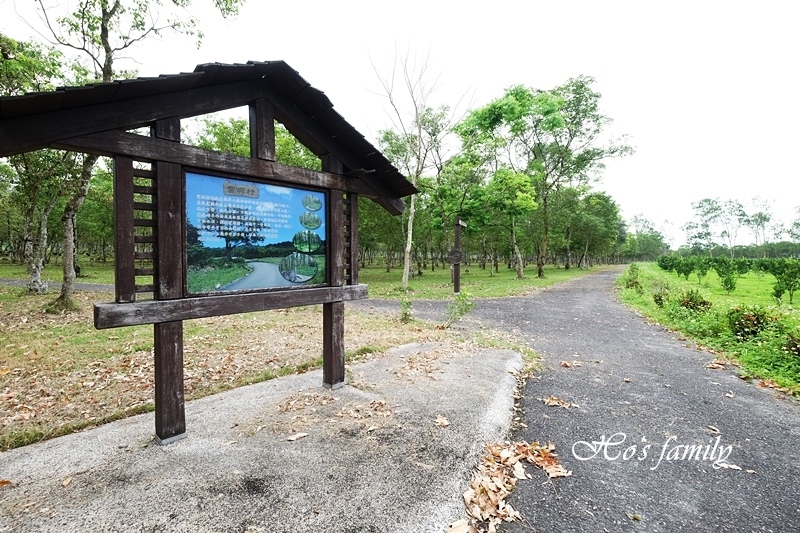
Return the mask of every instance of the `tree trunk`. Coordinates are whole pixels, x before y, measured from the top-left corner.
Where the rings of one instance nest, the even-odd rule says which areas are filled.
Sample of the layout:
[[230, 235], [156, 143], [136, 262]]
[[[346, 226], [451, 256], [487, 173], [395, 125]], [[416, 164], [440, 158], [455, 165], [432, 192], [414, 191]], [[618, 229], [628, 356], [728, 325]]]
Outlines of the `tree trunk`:
[[403, 290], [406, 290], [408, 286], [409, 271], [411, 266], [411, 252], [413, 241], [413, 225], [415, 213], [415, 195], [412, 195], [410, 199], [407, 222], [406, 235], [406, 240], [403, 261], [403, 272], [401, 286]]
[[23, 249], [22, 253], [28, 276], [27, 288], [30, 293], [41, 294], [48, 292], [48, 283], [41, 279], [41, 274], [44, 269], [47, 246], [47, 227], [50, 214], [55, 205], [57, 198], [55, 196], [39, 215], [36, 239], [33, 235], [35, 208], [26, 214], [23, 229]]
[[514, 222], [512, 220], [511, 229], [511, 233], [512, 245], [515, 259], [516, 267], [516, 279], [524, 279], [524, 271], [523, 262], [519, 247], [516, 238], [516, 231]]
[[547, 249], [549, 230], [549, 218], [547, 197], [545, 196], [542, 201], [542, 209], [543, 223], [542, 228], [543, 232], [538, 255], [537, 258], [537, 277], [542, 278], [544, 277], [544, 269], [547, 256]]
[[90, 155], [84, 155], [80, 178], [73, 196], [67, 201], [61, 221], [64, 232], [64, 244], [62, 258], [62, 282], [60, 294], [56, 301], [65, 309], [70, 309], [74, 307], [72, 300], [74, 289], [74, 281], [76, 277], [76, 220], [77, 214], [88, 193], [92, 172], [98, 156]]

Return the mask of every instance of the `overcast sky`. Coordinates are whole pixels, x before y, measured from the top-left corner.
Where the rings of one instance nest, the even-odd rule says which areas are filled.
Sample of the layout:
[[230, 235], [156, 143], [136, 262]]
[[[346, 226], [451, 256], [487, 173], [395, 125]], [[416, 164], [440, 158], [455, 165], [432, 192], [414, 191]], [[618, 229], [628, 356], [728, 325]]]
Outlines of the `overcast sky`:
[[[626, 219], [641, 213], [667, 234], [675, 246], [684, 240], [679, 227], [692, 218], [691, 203], [706, 197], [740, 200], [749, 210], [755, 196], [771, 202], [773, 214], [787, 224], [796, 217], [794, 208], [800, 205], [800, 178], [794, 159], [800, 143], [800, 109], [797, 99], [800, 3], [789, 0], [753, 2], [686, 0], [663, 2], [619, 1], [496, 1], [483, 3], [408, 0], [393, 2], [339, 0], [284, 2], [249, 0], [236, 20], [226, 21], [210, 9], [211, 0], [194, 0], [193, 14], [201, 18], [205, 39], [199, 51], [190, 39], [174, 36], [146, 43], [131, 51], [140, 76], [188, 72], [200, 63], [284, 60], [331, 99], [337, 111], [371, 141], [390, 121], [378, 77], [389, 75], [396, 54], [427, 57], [429, 82], [438, 86], [429, 103], [475, 108], [501, 95], [505, 88], [518, 83], [546, 90], [580, 74], [592, 76], [601, 95], [601, 109], [614, 120], [609, 133], [628, 136], [637, 153], [609, 163], [596, 189], [608, 192], [620, 205]], [[32, 31], [16, 15], [25, 14], [36, 25], [27, 0], [0, 0], [0, 30], [17, 38], [28, 38]], [[743, 229], [740, 242], [751, 238]]]

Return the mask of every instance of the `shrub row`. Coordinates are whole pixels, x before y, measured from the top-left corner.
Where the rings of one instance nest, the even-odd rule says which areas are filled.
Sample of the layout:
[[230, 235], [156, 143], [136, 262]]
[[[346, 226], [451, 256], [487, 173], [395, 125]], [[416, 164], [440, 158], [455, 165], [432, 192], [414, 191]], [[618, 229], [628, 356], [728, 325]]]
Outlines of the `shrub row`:
[[651, 278], [642, 274], [638, 265], [627, 270], [622, 279], [623, 286], [636, 292], [639, 302], [650, 297], [660, 310], [655, 317], [703, 344], [735, 354], [752, 374], [777, 379], [786, 384], [800, 384], [800, 330], [795, 317], [777, 307], [767, 307], [759, 305], [739, 305], [733, 306], [714, 304], [696, 288], [685, 289], [676, 287], [665, 277]]
[[758, 259], [718, 257], [714, 258], [697, 256], [682, 257], [675, 255], [663, 255], [658, 258], [657, 264], [664, 270], [675, 273], [687, 280], [692, 273], [696, 274], [700, 283], [707, 274], [712, 269], [718, 274], [722, 288], [729, 293], [735, 290], [737, 278], [751, 271], [772, 274], [776, 279], [773, 289], [772, 297], [780, 304], [785, 293], [789, 295], [789, 305], [793, 303], [793, 295], [800, 287], [800, 261], [793, 258], [766, 258]]

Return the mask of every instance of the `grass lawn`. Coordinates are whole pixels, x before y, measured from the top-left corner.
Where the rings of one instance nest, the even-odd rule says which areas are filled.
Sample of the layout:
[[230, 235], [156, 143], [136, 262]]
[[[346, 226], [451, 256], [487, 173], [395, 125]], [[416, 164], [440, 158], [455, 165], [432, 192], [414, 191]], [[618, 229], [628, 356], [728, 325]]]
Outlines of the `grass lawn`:
[[[502, 297], [527, 294], [538, 288], [548, 287], [560, 282], [599, 271], [599, 267], [585, 270], [574, 268], [567, 270], [550, 266], [545, 269], [545, 278], [537, 278], [535, 265], [530, 265], [525, 271], [525, 278], [520, 280], [516, 279], [516, 271], [501, 265], [499, 273], [492, 273], [488, 269], [482, 269], [476, 265], [471, 266], [461, 265], [461, 293], [468, 293], [473, 297]], [[396, 299], [404, 296], [414, 299], [446, 299], [452, 296], [453, 290], [450, 268], [438, 268], [433, 272], [426, 270], [423, 275], [409, 279], [408, 292], [404, 292], [401, 287], [402, 268], [395, 268], [387, 273], [385, 266], [369, 266], [359, 269], [359, 282], [369, 284], [369, 298]]]
[[730, 360], [741, 367], [740, 372], [742, 376], [762, 379], [761, 384], [794, 394], [800, 394], [800, 304], [777, 303], [771, 295], [775, 278], [769, 274], [748, 273], [738, 278], [736, 289], [729, 294], [721, 288], [717, 275], [712, 271], [700, 282], [695, 274], [690, 275], [688, 281], [674, 273], [665, 272], [654, 263], [639, 263], [639, 274], [633, 275], [630, 269], [618, 279], [621, 299], [647, 316], [671, 329], [678, 331], [699, 344], [709, 348], [719, 356]]
[[[93, 326], [92, 303], [113, 301], [113, 293], [75, 291], [81, 311], [62, 314], [48, 314], [44, 310], [57, 294], [30, 295], [18, 287], [0, 287], [0, 450], [21, 446], [153, 409], [153, 329], [148, 325], [97, 331]], [[321, 367], [322, 306], [305, 307], [184, 321], [184, 377], [186, 400], [197, 398], [242, 385]], [[496, 333], [443, 329], [436, 324], [413, 321], [404, 323], [399, 316], [369, 314], [348, 310], [345, 322], [346, 358], [350, 361], [376, 356], [392, 347], [412, 342], [438, 341], [515, 349], [531, 360], [533, 353], [514, 339]], [[548, 269], [545, 279], [536, 279], [532, 267], [524, 280], [516, 280], [514, 271], [503, 269], [492, 277], [487, 270], [463, 268], [462, 293], [470, 292], [476, 297], [491, 297], [521, 294], [595, 271]], [[408, 298], [451, 298], [452, 294], [449, 268], [411, 279]], [[369, 283], [371, 297], [401, 298], [399, 270], [386, 273], [384, 266], [361, 269], [361, 282]], [[113, 264], [83, 264], [86, 276], [77, 281], [113, 285]], [[25, 268], [0, 262], [0, 278], [26, 279]], [[50, 264], [44, 278], [57, 283], [61, 279], [58, 265]]]
[[[81, 267], [81, 276], [75, 279], [77, 283], [85, 283], [113, 285], [115, 276], [114, 268], [114, 264], [111, 260], [105, 263], [99, 262], [92, 262], [84, 260], [79, 263]], [[27, 280], [27, 273], [24, 265], [17, 264], [13, 264], [5, 260], [0, 259], [0, 278]], [[41, 277], [46, 281], [53, 283], [60, 283], [62, 279], [62, 273], [61, 269], [60, 258], [54, 258], [50, 263], [46, 265]]]

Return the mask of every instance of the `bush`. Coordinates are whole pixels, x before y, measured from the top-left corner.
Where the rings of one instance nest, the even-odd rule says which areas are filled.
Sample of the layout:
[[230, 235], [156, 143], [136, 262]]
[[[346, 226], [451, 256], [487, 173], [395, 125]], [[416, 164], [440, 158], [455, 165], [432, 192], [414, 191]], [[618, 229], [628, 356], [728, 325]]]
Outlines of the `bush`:
[[729, 258], [725, 257], [715, 258], [713, 267], [719, 277], [722, 288], [729, 293], [735, 290], [738, 274], [735, 262]]
[[698, 290], [694, 289], [690, 289], [682, 294], [680, 301], [680, 306], [695, 311], [706, 311], [712, 304], [710, 301], [706, 300]]
[[750, 305], [748, 306], [737, 306], [732, 308], [727, 315], [729, 326], [732, 332], [737, 339], [741, 341], [747, 340], [756, 336], [767, 328], [769, 321], [768, 313], [763, 307], [756, 305]]
[[632, 263], [627, 270], [624, 278], [625, 288], [629, 289], [633, 289], [639, 294], [643, 294], [643, 288], [640, 280], [639, 279], [640, 269], [638, 264]]
[[680, 258], [676, 263], [674, 269], [678, 275], [684, 276], [684, 279], [688, 281], [689, 275], [694, 271], [695, 267], [695, 261], [691, 258]]
[[800, 334], [790, 333], [783, 347], [783, 351], [787, 353], [800, 358]]
[[663, 308], [669, 301], [670, 297], [670, 288], [668, 283], [664, 282], [657, 281], [653, 283], [653, 299], [656, 304], [659, 308]]
[[670, 272], [675, 269], [675, 265], [679, 259], [676, 255], [660, 255], [657, 261], [658, 266], [663, 270]]

